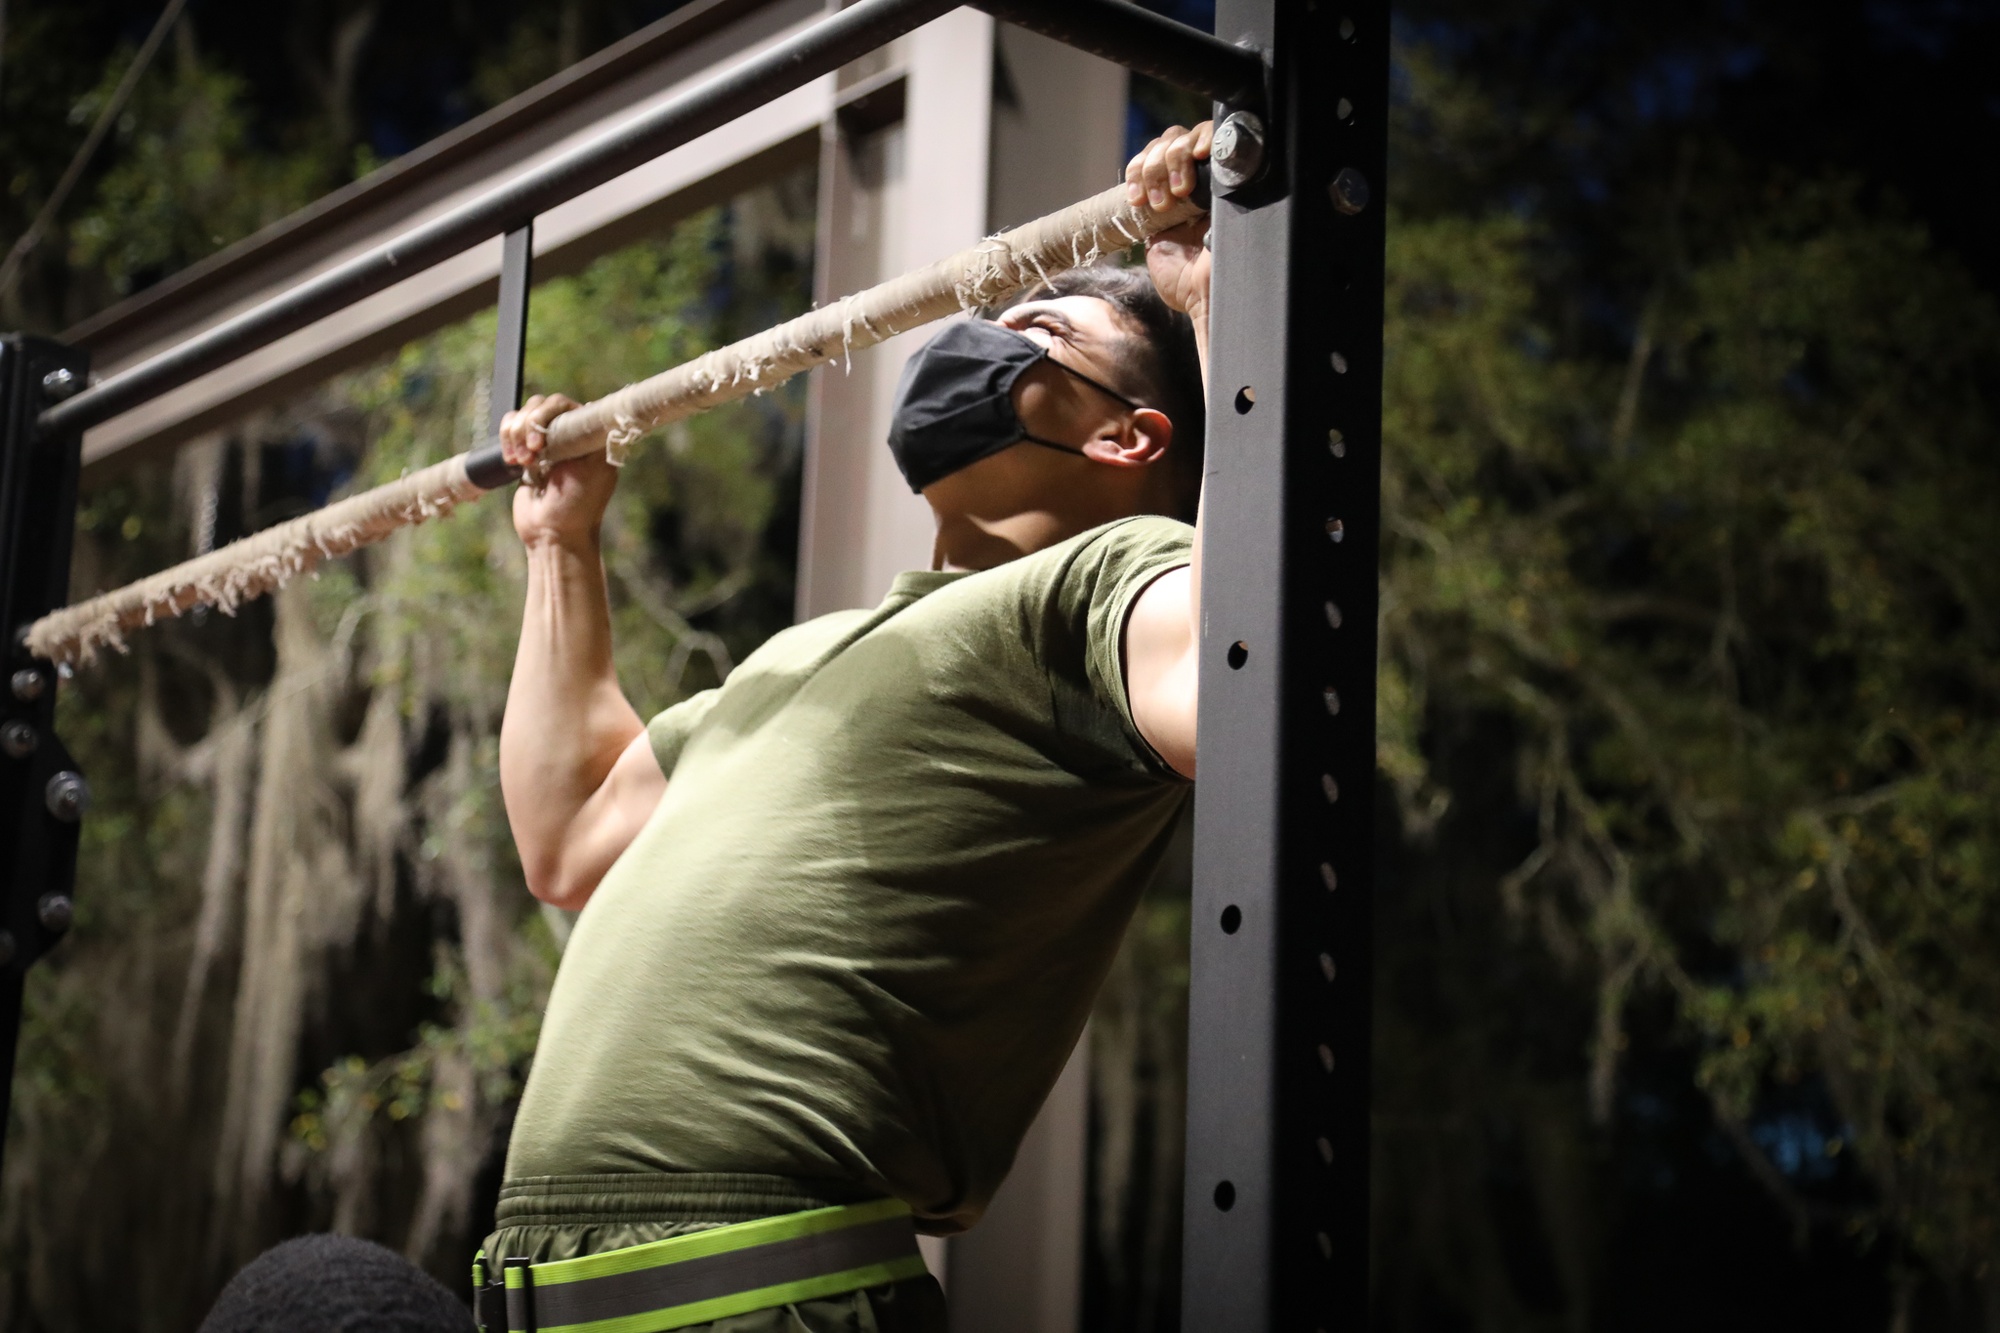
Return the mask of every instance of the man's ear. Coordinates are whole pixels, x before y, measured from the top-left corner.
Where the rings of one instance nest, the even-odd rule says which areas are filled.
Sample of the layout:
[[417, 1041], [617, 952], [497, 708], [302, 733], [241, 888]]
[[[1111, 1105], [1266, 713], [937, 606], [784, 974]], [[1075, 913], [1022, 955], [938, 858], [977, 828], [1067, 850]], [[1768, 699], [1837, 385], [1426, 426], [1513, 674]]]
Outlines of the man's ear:
[[1157, 463], [1165, 457], [1172, 442], [1173, 424], [1164, 413], [1152, 408], [1134, 409], [1115, 426], [1109, 426], [1084, 445], [1084, 453], [1097, 461], [1115, 466], [1142, 467]]

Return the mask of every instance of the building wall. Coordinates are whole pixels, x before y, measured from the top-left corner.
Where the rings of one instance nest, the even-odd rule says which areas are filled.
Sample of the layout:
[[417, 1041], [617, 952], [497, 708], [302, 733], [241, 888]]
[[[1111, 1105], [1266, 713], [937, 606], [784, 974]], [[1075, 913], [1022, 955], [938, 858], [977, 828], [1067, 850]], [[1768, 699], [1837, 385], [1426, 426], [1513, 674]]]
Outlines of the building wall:
[[[874, 87], [900, 69], [908, 81], [902, 119], [880, 127], [833, 118], [824, 132], [821, 161], [821, 237], [816, 296], [822, 303], [938, 258], [1111, 185], [1121, 167], [1127, 76], [1122, 68], [967, 9], [948, 15], [841, 75], [842, 88]], [[895, 384], [904, 361], [930, 334], [920, 329], [853, 356], [847, 367], [817, 372], [811, 394], [798, 603], [800, 618], [878, 602], [897, 573], [929, 564], [932, 524], [922, 500], [910, 494], [884, 445]]]
[[[1123, 68], [962, 9], [841, 74], [837, 96], [884, 87], [900, 68], [906, 80], [902, 118], [885, 124], [866, 116], [835, 116], [822, 139], [820, 242], [816, 297], [822, 303], [930, 261], [1110, 186], [1121, 169], [1128, 79]], [[800, 618], [876, 603], [899, 571], [930, 566], [933, 527], [928, 509], [903, 481], [885, 445], [896, 380], [904, 362], [931, 334], [921, 329], [854, 355], [846, 366], [819, 371], [811, 391], [798, 598]], [[1081, 1297], [1089, 1104], [1088, 1041], [1081, 1043], [1022, 1146], [1014, 1169], [980, 1225], [949, 1242], [926, 1241], [926, 1256], [951, 1293], [952, 1333], [1076, 1333]]]

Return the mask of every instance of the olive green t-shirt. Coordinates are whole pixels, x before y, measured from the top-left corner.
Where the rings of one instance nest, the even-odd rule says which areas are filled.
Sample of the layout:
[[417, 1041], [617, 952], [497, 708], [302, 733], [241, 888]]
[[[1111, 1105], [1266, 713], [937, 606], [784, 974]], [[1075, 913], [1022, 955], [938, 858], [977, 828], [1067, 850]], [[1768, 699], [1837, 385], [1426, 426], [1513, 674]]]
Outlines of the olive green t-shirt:
[[1141, 890], [1158, 865], [1190, 788], [1136, 733], [1122, 680], [1122, 630], [1133, 599], [1160, 574], [1188, 562], [1191, 528], [1163, 518], [1119, 521], [990, 571], [903, 574], [879, 608], [826, 616], [777, 634], [714, 689], [660, 714], [648, 730], [668, 787], [655, 813], [594, 894], [575, 926], [554, 986], [509, 1153], [509, 1179], [619, 1172], [744, 1172], [843, 1181], [908, 1200], [926, 1231], [955, 1232], [979, 1218], [1079, 1034]]

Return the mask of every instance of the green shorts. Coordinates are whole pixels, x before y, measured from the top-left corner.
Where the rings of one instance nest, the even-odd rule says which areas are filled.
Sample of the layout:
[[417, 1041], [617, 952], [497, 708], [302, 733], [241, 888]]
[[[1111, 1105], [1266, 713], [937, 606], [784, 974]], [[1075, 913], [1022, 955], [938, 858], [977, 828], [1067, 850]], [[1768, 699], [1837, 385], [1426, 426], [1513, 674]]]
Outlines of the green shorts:
[[[791, 1213], [865, 1201], [875, 1196], [842, 1183], [745, 1174], [617, 1174], [520, 1178], [502, 1186], [495, 1228], [482, 1247], [490, 1262], [514, 1256], [541, 1263], [598, 1254], [699, 1231]], [[926, 1276], [735, 1316], [685, 1329], [688, 1333], [946, 1333], [945, 1297], [934, 1278]]]

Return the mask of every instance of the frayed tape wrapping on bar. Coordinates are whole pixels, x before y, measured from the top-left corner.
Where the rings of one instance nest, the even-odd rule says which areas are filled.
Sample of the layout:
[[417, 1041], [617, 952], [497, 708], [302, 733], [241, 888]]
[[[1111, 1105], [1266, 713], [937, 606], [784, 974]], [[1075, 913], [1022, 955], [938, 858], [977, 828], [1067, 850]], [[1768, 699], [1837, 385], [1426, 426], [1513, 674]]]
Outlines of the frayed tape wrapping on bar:
[[[944, 317], [998, 303], [1034, 282], [1095, 261], [1201, 215], [1200, 208], [1182, 200], [1159, 212], [1127, 204], [1119, 186], [926, 267], [870, 288], [584, 405], [551, 423], [546, 458], [552, 463], [602, 450], [615, 465], [647, 431], [778, 385], [797, 374]], [[441, 516], [483, 492], [467, 478], [462, 454], [44, 617], [31, 626], [25, 640], [33, 655], [64, 665], [85, 664], [106, 647], [124, 652], [127, 633], [205, 604], [227, 613], [325, 562], [383, 539], [394, 531]]]

